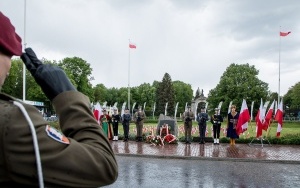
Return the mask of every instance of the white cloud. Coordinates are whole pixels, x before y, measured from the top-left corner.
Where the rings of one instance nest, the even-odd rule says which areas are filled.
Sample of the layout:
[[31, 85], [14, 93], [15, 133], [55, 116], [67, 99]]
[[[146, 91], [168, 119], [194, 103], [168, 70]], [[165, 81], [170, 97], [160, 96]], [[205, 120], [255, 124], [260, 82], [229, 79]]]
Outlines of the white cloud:
[[[299, 14], [300, 3], [296, 1], [277, 1], [267, 0], [241, 1], [237, 0], [225, 1], [193, 1], [165, 0], [142, 1], [105, 0], [101, 1], [91, 0], [40, 1], [36, 0], [27, 1], [26, 31], [26, 43], [33, 48], [39, 56], [51, 60], [60, 60], [65, 57], [79, 56], [90, 63], [93, 70], [94, 84], [102, 83], [107, 87], [128, 87], [128, 67], [129, 59], [128, 38], [137, 44], [137, 49], [130, 52], [130, 86], [136, 86], [145, 83], [151, 83], [155, 80], [161, 80], [165, 72], [168, 72], [173, 80], [179, 80], [191, 84], [195, 94], [197, 88], [203, 89], [206, 96], [210, 89], [214, 88], [219, 81], [222, 74], [231, 63], [248, 63], [255, 66], [260, 72], [258, 77], [269, 84], [269, 89], [274, 92], [278, 92], [278, 85], [279, 25], [282, 31], [293, 31], [289, 36], [281, 38], [281, 94], [285, 94], [289, 88], [298, 82], [300, 49], [298, 44], [300, 39]], [[1, 11], [10, 17], [20, 35], [24, 38], [24, 0], [2, 0], [0, 3]]]

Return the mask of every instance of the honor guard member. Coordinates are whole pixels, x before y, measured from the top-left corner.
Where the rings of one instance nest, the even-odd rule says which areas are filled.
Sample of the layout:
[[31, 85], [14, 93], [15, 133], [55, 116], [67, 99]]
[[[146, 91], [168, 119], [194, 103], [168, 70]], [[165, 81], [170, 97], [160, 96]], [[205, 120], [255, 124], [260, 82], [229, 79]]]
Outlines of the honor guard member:
[[118, 110], [119, 109], [115, 108], [114, 107], [113, 112], [111, 119], [113, 128], [113, 135], [114, 133], [113, 141], [118, 141], [118, 127], [120, 120], [121, 117], [120, 116], [118, 112]]
[[206, 122], [208, 121], [208, 115], [205, 111], [205, 108], [201, 108], [201, 113], [198, 113], [197, 116], [197, 120], [199, 128], [200, 141], [199, 144], [205, 144], [205, 136], [207, 124]]
[[125, 111], [122, 117], [122, 122], [124, 133], [124, 140], [122, 141], [127, 142], [129, 138], [129, 127], [131, 119], [131, 114], [130, 114], [128, 109], [125, 109]]
[[67, 77], [63, 70], [56, 66], [42, 63], [31, 48], [25, 49], [25, 53], [22, 54], [21, 38], [15, 33], [15, 29], [8, 18], [0, 11], [0, 90], [10, 70], [12, 55], [20, 56], [31, 74], [46, 96], [50, 101], [59, 117], [59, 124], [61, 132], [50, 126], [44, 119], [38, 109], [6, 94], [0, 92], [0, 187], [85, 187], [97, 187], [111, 184], [117, 179], [118, 173], [118, 166], [113, 152], [109, 142], [94, 117], [90, 107], [90, 102], [89, 98], [76, 90]]
[[213, 123], [213, 133], [214, 145], [219, 145], [220, 131], [221, 126], [221, 122], [223, 122], [223, 118], [219, 113], [219, 109], [217, 108], [215, 108], [215, 113], [216, 114], [212, 115], [211, 120], [212, 125]]
[[142, 141], [142, 134], [144, 121], [145, 117], [146, 117], [144, 112], [142, 111], [142, 107], [140, 106], [139, 105], [138, 110], [134, 115], [134, 120], [136, 124], [137, 135], [136, 140], [138, 142]]
[[184, 127], [185, 133], [185, 140], [186, 144], [191, 144], [191, 137], [192, 125], [192, 121], [194, 118], [194, 113], [191, 111], [191, 107], [189, 106], [187, 106], [187, 109], [183, 114]]

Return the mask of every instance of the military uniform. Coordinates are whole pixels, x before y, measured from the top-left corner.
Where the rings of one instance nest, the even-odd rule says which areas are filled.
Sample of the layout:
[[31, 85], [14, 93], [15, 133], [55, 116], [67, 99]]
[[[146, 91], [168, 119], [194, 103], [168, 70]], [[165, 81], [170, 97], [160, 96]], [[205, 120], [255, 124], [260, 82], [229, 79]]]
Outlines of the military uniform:
[[114, 136], [113, 140], [117, 141], [118, 139], [118, 127], [120, 119], [120, 116], [116, 111], [113, 115], [112, 113], [111, 122], [112, 120], [113, 132]]
[[183, 113], [184, 126], [185, 134], [185, 140], [187, 144], [190, 144], [191, 142], [191, 137], [192, 125], [192, 121], [194, 118], [194, 113], [188, 109], [187, 111]]
[[122, 122], [124, 133], [124, 140], [125, 142], [128, 141], [129, 137], [129, 128], [131, 117], [130, 112], [129, 114], [128, 110], [125, 110], [125, 112], [122, 117]]
[[198, 113], [197, 118], [198, 125], [199, 127], [200, 143], [200, 144], [204, 144], [205, 142], [205, 136], [207, 123], [206, 123], [208, 119], [208, 114], [204, 112], [200, 112], [202, 113]]
[[146, 117], [144, 112], [140, 110], [138, 111], [134, 114], [134, 120], [136, 124], [137, 135], [136, 140], [137, 141], [142, 141], [142, 134], [144, 121], [145, 117]]
[[[97, 187], [113, 183], [116, 180], [118, 172], [118, 166], [111, 147], [106, 137], [94, 117], [90, 108], [90, 103], [88, 98], [79, 92], [75, 91], [67, 91], [54, 98], [52, 102], [55, 109], [59, 117], [61, 130], [65, 137], [61, 135], [63, 139], [59, 139], [59, 135], [50, 127], [39, 112], [34, 106], [23, 104], [34, 125], [38, 142], [40, 152], [42, 169], [44, 181], [46, 186], [62, 187], [62, 186], [75, 187]], [[16, 186], [23, 187], [27, 185], [31, 187], [38, 185], [36, 162], [32, 136], [27, 122], [23, 114], [18, 107], [11, 102], [16, 99], [4, 94], [0, 94], [0, 158], [0, 187], [9, 187]]]
[[212, 114], [211, 121], [212, 125], [213, 123], [213, 132], [214, 144], [219, 144], [220, 133], [221, 123], [222, 121], [223, 123], [223, 117], [219, 114], [218, 113], [218, 109], [214, 110], [217, 112], [213, 115]]

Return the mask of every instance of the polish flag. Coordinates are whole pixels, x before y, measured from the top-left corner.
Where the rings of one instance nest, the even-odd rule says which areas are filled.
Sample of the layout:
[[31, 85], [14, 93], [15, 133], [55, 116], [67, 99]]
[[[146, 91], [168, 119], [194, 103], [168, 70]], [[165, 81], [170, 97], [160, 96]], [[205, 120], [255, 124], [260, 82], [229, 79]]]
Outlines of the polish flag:
[[136, 45], [131, 43], [129, 43], [129, 48], [134, 49], [136, 49]]
[[289, 35], [291, 32], [290, 31], [288, 32], [280, 32], [280, 36], [284, 37], [285, 36]]
[[102, 114], [102, 110], [100, 105], [98, 101], [94, 107], [94, 109], [93, 113], [95, 118], [100, 125], [100, 117]]
[[237, 134], [239, 135], [245, 131], [247, 130], [248, 126], [248, 121], [250, 120], [250, 116], [246, 101], [247, 100], [243, 99], [241, 110], [240, 112], [238, 121], [236, 129]]
[[271, 123], [273, 112], [273, 111], [275, 100], [274, 100], [269, 109], [265, 117], [264, 123], [263, 126], [263, 130], [267, 131], [267, 130], [269, 127]]
[[283, 104], [282, 99], [280, 103], [279, 103], [277, 111], [275, 116], [275, 120], [279, 121], [278, 122], [277, 133], [277, 135], [275, 136], [280, 137], [280, 133], [282, 129], [283, 123]]
[[261, 98], [261, 102], [260, 107], [258, 111], [255, 119], [256, 121], [256, 136], [257, 138], [261, 136], [262, 136], [262, 129], [264, 121], [264, 117], [263, 102]]

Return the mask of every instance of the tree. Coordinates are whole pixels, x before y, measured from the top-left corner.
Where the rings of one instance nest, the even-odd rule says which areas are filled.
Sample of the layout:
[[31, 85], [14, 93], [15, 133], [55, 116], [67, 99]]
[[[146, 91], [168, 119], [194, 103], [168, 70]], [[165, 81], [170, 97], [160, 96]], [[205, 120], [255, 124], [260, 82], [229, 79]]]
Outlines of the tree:
[[299, 110], [300, 106], [300, 82], [299, 82], [294, 85], [295, 86], [290, 87], [287, 93], [287, 94], [284, 95], [283, 100], [284, 106], [288, 106], [289, 107], [289, 111], [291, 112], [295, 111], [296, 114]]
[[98, 84], [93, 88], [94, 94], [94, 102], [97, 103], [95, 102], [104, 103], [107, 99], [107, 94], [108, 92], [106, 87], [102, 84]]
[[239, 109], [244, 98], [247, 102], [249, 107], [251, 106], [251, 102], [254, 101], [255, 107], [256, 110], [260, 104], [260, 99], [265, 100], [268, 94], [268, 84], [258, 79], [258, 75], [259, 71], [255, 69], [255, 67], [248, 64], [242, 64], [240, 65], [232, 63], [226, 70], [221, 77], [219, 82], [215, 88], [209, 91], [208, 97], [207, 101], [209, 102], [209, 108], [213, 109], [218, 106], [219, 102], [223, 101], [223, 106], [221, 110], [221, 114], [227, 114], [228, 106], [231, 100]]
[[71, 58], [65, 58], [61, 61], [60, 61], [58, 65], [63, 68], [66, 73], [79, 92], [81, 92], [89, 97], [92, 102], [94, 99], [94, 93], [92, 88], [92, 84], [90, 83], [90, 79], [92, 71], [92, 68], [91, 68], [89, 63], [88, 63], [84, 60], [78, 57], [75, 57]]
[[190, 102], [192, 100], [193, 96], [193, 92], [192, 88], [190, 84], [187, 84], [181, 81], [174, 81], [173, 83], [175, 99], [175, 105], [178, 101], [179, 103], [178, 108], [178, 112], [184, 112], [185, 108], [185, 106], [186, 102]]
[[163, 82], [160, 82], [156, 91], [156, 100], [157, 108], [156, 113], [159, 114], [164, 114], [165, 110], [165, 106], [168, 101], [167, 113], [172, 116], [175, 110], [175, 101], [174, 103], [175, 97], [174, 89], [170, 75], [167, 73], [165, 73], [163, 78], [162, 81]]

